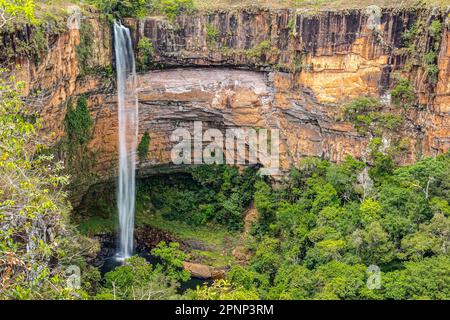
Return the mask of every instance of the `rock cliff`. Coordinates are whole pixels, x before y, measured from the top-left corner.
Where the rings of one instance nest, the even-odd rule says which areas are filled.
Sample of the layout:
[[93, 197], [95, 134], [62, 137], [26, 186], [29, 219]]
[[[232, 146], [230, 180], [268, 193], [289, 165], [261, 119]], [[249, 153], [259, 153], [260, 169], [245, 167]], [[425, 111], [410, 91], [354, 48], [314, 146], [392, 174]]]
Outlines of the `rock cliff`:
[[[281, 166], [286, 169], [304, 156], [319, 156], [339, 162], [348, 154], [366, 159], [371, 135], [357, 131], [352, 123], [343, 121], [340, 116], [342, 104], [362, 96], [371, 96], [383, 100], [389, 110], [391, 90], [398, 75], [407, 78], [412, 83], [418, 103], [403, 113], [405, 121], [401, 129], [384, 133], [387, 143], [403, 139], [403, 150], [395, 156], [399, 163], [409, 163], [422, 156], [440, 154], [450, 148], [450, 34], [449, 17], [446, 9], [426, 8], [383, 9], [376, 20], [368, 10], [316, 11], [242, 9], [177, 16], [171, 21], [161, 17], [149, 17], [141, 20], [129, 19], [123, 22], [130, 27], [137, 55], [148, 55], [148, 61], [139, 66], [139, 137], [148, 131], [151, 139], [148, 159], [137, 164], [140, 176], [175, 167], [170, 164], [170, 151], [173, 145], [169, 138], [174, 129], [181, 127], [192, 128], [194, 119], [203, 121], [204, 129], [209, 127], [223, 130], [230, 127], [271, 128], [280, 129]], [[84, 189], [97, 182], [106, 181], [115, 177], [117, 161], [117, 109], [114, 90], [114, 77], [109, 71], [113, 63], [110, 25], [91, 11], [82, 22], [89, 29], [77, 28], [64, 31], [50, 41], [49, 49], [37, 64], [28, 56], [15, 55], [13, 62], [21, 66], [13, 72], [29, 83], [28, 94], [33, 106], [43, 119], [43, 140], [52, 145], [58, 145], [64, 138], [64, 121], [68, 100], [83, 94], [87, 96], [90, 111], [94, 121], [91, 140], [80, 156], [93, 158], [83, 174], [89, 176], [79, 184]], [[434, 81], [422, 59], [430, 52], [436, 53], [435, 64], [438, 70]], [[3, 33], [0, 49], [14, 46], [15, 36]], [[424, 28], [405, 44], [405, 33], [419, 25]], [[148, 38], [152, 45], [149, 52], [141, 52], [139, 44], [142, 38]], [[434, 20], [442, 24], [438, 34], [434, 34], [430, 28]], [[80, 49], [83, 45], [85, 57], [80, 59]]]

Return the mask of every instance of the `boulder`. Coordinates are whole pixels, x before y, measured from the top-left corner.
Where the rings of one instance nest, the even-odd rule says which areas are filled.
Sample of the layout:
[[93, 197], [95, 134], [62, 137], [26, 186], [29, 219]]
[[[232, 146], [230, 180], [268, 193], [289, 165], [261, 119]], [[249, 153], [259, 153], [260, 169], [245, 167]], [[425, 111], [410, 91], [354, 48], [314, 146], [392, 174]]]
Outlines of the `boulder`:
[[186, 270], [189, 271], [192, 277], [203, 279], [208, 279], [212, 278], [212, 272], [210, 267], [206, 265], [196, 263], [188, 262], [183, 262], [183, 265]]

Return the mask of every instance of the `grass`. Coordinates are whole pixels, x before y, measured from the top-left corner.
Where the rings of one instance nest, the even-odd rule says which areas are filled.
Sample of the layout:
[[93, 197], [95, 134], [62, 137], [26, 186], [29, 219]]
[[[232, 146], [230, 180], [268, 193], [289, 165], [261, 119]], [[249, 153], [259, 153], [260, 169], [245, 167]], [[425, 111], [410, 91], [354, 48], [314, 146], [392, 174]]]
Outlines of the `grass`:
[[[225, 227], [212, 224], [198, 226], [194, 226], [181, 221], [164, 219], [159, 211], [151, 212], [148, 210], [142, 210], [138, 206], [136, 216], [136, 227], [150, 226], [168, 232], [189, 245], [195, 247], [200, 247], [203, 249], [191, 249], [190, 254], [191, 260], [218, 268], [229, 266], [235, 262], [231, 252], [237, 244], [241, 241], [240, 233], [228, 231]], [[81, 219], [78, 223], [78, 228], [82, 234], [91, 237], [97, 234], [112, 232], [117, 231], [118, 225], [117, 212], [111, 212], [112, 218], [105, 218], [97, 216], [92, 216]]]
[[194, 258], [194, 260], [204, 263], [215, 268], [221, 268], [235, 264], [234, 263], [234, 257], [226, 252], [225, 254], [218, 252], [214, 251], [210, 251], [192, 250], [190, 253], [191, 258]]
[[117, 218], [104, 218], [96, 216], [92, 216], [82, 220], [78, 225], [78, 228], [83, 235], [91, 237], [97, 234], [106, 233], [111, 232], [116, 230], [118, 226]]
[[234, 259], [231, 253], [234, 248], [240, 239], [240, 233], [228, 231], [225, 227], [212, 224], [198, 226], [194, 226], [177, 220], [166, 220], [159, 212], [151, 213], [145, 213], [141, 211], [136, 214], [136, 226], [142, 226], [147, 225], [170, 233], [182, 241], [191, 245], [200, 246], [204, 248], [203, 250], [195, 249], [191, 250], [190, 254], [192, 259], [199, 262], [215, 267], [224, 267], [233, 263]]

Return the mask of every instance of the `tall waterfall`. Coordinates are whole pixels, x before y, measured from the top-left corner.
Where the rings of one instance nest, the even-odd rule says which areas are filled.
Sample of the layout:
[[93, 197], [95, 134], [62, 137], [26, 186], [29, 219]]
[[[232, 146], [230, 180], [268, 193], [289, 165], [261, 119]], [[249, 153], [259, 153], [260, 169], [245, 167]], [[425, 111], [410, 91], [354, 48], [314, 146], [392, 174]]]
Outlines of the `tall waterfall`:
[[129, 29], [118, 23], [114, 23], [115, 54], [116, 60], [118, 103], [119, 133], [119, 172], [117, 198], [119, 217], [120, 229], [119, 250], [118, 255], [120, 259], [125, 259], [131, 256], [133, 252], [133, 245], [135, 202], [135, 156], [137, 144], [138, 124], [138, 108], [136, 88], [136, 78], [134, 54]]

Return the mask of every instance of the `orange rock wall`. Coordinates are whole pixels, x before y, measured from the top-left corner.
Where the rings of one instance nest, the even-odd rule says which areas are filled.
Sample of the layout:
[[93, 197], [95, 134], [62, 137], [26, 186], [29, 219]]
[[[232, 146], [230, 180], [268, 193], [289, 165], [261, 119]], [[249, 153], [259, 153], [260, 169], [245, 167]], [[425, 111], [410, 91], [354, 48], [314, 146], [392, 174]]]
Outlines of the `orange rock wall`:
[[[141, 175], [149, 174], [170, 165], [170, 133], [180, 125], [191, 129], [194, 120], [203, 120], [207, 127], [262, 127], [280, 129], [281, 164], [285, 169], [305, 156], [322, 156], [333, 161], [340, 161], [348, 154], [365, 159], [370, 138], [357, 132], [351, 124], [337, 120], [341, 103], [363, 95], [385, 97], [392, 84], [393, 73], [402, 69], [406, 60], [405, 56], [394, 54], [396, 48], [401, 46], [401, 34], [413, 24], [418, 14], [415, 10], [385, 10], [375, 31], [368, 28], [366, 15], [360, 10], [336, 12], [303, 13], [290, 10], [245, 10], [178, 16], [172, 22], [152, 16], [141, 21], [131, 19], [124, 22], [131, 28], [134, 45], [143, 37], [151, 39], [155, 51], [151, 63], [164, 70], [144, 72], [139, 75], [139, 136], [149, 130], [151, 137], [150, 158], [137, 166]], [[88, 149], [95, 154], [92, 183], [109, 180], [115, 176], [117, 161], [117, 107], [114, 93], [101, 77], [94, 75], [80, 77], [81, 68], [75, 51], [81, 37], [77, 29], [62, 33], [53, 44], [43, 62], [37, 67], [25, 59], [18, 60], [22, 68], [14, 70], [18, 77], [30, 83], [29, 92], [41, 92], [34, 106], [44, 120], [43, 139], [54, 145], [64, 136], [64, 120], [67, 99], [87, 93], [94, 122], [93, 136]], [[430, 17], [444, 22], [438, 62], [439, 73], [437, 86], [431, 87], [424, 82], [423, 71], [419, 66], [407, 75], [413, 82], [423, 108], [408, 112], [406, 129], [400, 134], [411, 142], [409, 150], [397, 159], [400, 163], [409, 163], [416, 160], [417, 155], [434, 155], [447, 151], [450, 145], [450, 84], [450, 33], [448, 15], [442, 12], [436, 15], [430, 11]], [[93, 15], [90, 19], [94, 44], [90, 61], [91, 67], [112, 65], [112, 43], [109, 26]], [[206, 26], [214, 27], [219, 33], [214, 41], [208, 38]], [[263, 42], [270, 43], [270, 48], [260, 49]]]

